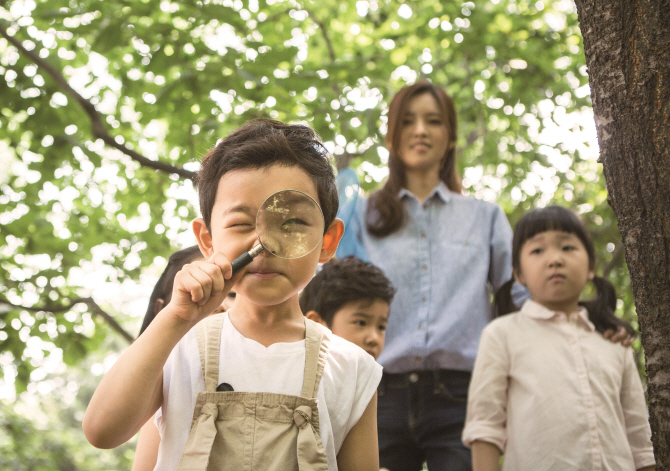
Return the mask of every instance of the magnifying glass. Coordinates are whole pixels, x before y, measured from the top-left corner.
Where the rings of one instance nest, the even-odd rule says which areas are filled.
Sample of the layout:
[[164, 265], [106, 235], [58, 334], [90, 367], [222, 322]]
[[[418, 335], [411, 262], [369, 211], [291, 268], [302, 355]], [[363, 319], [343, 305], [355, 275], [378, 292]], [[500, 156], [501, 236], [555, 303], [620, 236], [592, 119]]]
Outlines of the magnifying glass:
[[282, 190], [271, 195], [265, 200], [257, 212], [256, 221], [256, 232], [260, 243], [252, 249], [244, 253], [232, 262], [232, 273], [234, 274], [249, 264], [257, 256], [264, 251], [281, 258], [288, 259], [295, 259], [303, 257], [310, 253], [317, 247], [323, 236], [325, 223], [321, 209], [317, 202], [310, 196], [297, 190]]

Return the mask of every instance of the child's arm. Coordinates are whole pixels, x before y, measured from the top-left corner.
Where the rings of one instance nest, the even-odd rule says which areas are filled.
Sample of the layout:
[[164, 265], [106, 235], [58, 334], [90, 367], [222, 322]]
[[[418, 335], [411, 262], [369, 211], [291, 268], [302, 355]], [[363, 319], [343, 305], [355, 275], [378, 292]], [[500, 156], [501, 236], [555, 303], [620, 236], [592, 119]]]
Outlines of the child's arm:
[[153, 422], [153, 416], [141, 429], [133, 462], [131, 471], [152, 471], [156, 467], [158, 451], [161, 439], [157, 428]]
[[[507, 413], [509, 376], [511, 367], [505, 327], [500, 321], [493, 321], [483, 331], [469, 387], [466, 417], [466, 422], [462, 435], [462, 440], [465, 445], [472, 448], [473, 460], [475, 456], [474, 444], [478, 443], [492, 446], [499, 450], [504, 450], [507, 439]], [[498, 467], [498, 460], [494, 463]], [[498, 459], [501, 454], [498, 450]]]
[[620, 397], [628, 440], [635, 463], [635, 469], [654, 469], [655, 462], [651, 440], [651, 431], [648, 419], [648, 413], [644, 397], [644, 393], [637, 368], [634, 359], [632, 349], [627, 348], [625, 354], [624, 370]]
[[499, 471], [499, 465], [501, 453], [496, 445], [484, 441], [476, 440], [471, 445], [472, 457], [473, 471]]
[[83, 428], [86, 436], [90, 443], [99, 448], [112, 448], [123, 444], [135, 435], [162, 403], [162, 380], [163, 368], [172, 349], [191, 328], [217, 308], [236, 280], [231, 278], [232, 269], [228, 259], [222, 254], [215, 254], [208, 260], [185, 265], [175, 278], [171, 301], [156, 317], [146, 330], [121, 356], [99, 384], [84, 415]]
[[337, 456], [337, 461], [338, 469], [345, 471], [379, 471], [379, 460], [377, 426], [377, 394], [375, 393], [359, 421], [354, 425], [345, 438], [341, 448]]

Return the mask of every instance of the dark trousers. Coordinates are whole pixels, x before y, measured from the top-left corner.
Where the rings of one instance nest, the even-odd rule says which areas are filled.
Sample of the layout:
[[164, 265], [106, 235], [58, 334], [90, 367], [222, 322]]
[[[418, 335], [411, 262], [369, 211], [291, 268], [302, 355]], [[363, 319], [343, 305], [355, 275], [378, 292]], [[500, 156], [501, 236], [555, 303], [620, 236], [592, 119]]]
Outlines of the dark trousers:
[[387, 468], [391, 471], [419, 471], [426, 461], [429, 471], [471, 471], [472, 467], [470, 450], [461, 443], [461, 435], [465, 420], [467, 393], [471, 373], [451, 370], [438, 370], [436, 371], [421, 371], [399, 374], [384, 374], [378, 390], [378, 422], [380, 457], [380, 466]]

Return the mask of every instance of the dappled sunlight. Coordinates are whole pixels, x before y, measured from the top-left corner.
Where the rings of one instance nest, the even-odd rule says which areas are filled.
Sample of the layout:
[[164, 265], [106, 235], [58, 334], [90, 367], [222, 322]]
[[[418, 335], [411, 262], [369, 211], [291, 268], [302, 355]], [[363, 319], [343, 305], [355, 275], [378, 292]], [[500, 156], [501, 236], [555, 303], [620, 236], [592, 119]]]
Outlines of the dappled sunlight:
[[[79, 413], [77, 398], [90, 393], [91, 384], [109, 369], [128, 341], [95, 308], [115, 319], [128, 337], [136, 336], [153, 286], [174, 249], [195, 244], [190, 222], [200, 213], [193, 176], [203, 155], [221, 139], [247, 120], [261, 116], [313, 126], [337, 166], [352, 166], [359, 178], [361, 196], [375, 190], [388, 178], [387, 117], [389, 100], [402, 86], [424, 78], [444, 87], [454, 98], [458, 114], [457, 160], [465, 194], [500, 204], [513, 224], [528, 208], [556, 203], [568, 205], [584, 215], [595, 236], [599, 260], [610, 263], [625, 319], [635, 319], [632, 295], [614, 216], [609, 208], [601, 169], [582, 41], [572, 0], [494, 0], [451, 3], [431, 0], [408, 3], [359, 0], [310, 2], [294, 0], [205, 0], [191, 4], [161, 0], [138, 2], [79, 2], [76, 6], [17, 0], [0, 9], [4, 35], [0, 37], [0, 82], [3, 92], [0, 114], [0, 183], [0, 400], [22, 402], [18, 412], [42, 428], [53, 417], [30, 410], [48, 396]], [[130, 459], [107, 453], [105, 460], [119, 468]], [[69, 369], [80, 364], [86, 371]]]

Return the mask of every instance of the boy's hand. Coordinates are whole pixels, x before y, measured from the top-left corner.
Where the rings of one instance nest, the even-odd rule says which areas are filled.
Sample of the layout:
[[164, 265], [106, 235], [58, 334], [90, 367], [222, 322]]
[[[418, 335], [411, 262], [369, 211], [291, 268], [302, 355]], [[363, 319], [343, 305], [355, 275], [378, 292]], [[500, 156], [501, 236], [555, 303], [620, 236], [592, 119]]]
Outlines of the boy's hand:
[[168, 306], [171, 313], [186, 322], [194, 324], [206, 317], [219, 307], [230, 290], [241, 274], [232, 279], [232, 267], [230, 261], [221, 253], [215, 253], [207, 261], [198, 261], [185, 265], [175, 276], [171, 300]]

